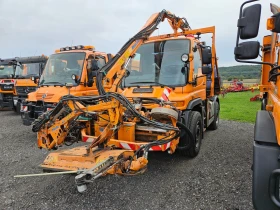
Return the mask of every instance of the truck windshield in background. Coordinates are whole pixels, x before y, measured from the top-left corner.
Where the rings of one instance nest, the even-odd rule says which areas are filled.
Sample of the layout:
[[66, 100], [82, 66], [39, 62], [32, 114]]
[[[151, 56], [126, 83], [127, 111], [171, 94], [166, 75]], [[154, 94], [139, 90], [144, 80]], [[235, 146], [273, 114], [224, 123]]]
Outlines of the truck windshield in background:
[[130, 71], [130, 75], [123, 81], [123, 86], [137, 86], [154, 85], [161, 84], [165, 85], [176, 86], [185, 85], [185, 78], [184, 74], [181, 70], [185, 63], [181, 59], [182, 54], [189, 54], [190, 50], [190, 41], [185, 39], [177, 40], [159, 41], [151, 43], [143, 44], [137, 51], [134, 58], [130, 62], [128, 69]]
[[1, 79], [10, 78], [10, 75], [13, 74], [14, 74], [14, 67], [11, 65], [4, 65], [0, 70], [0, 77]]
[[40, 79], [40, 83], [39, 84], [40, 86], [47, 85], [64, 85], [67, 83], [72, 83], [73, 85], [77, 85], [75, 81], [71, 78], [73, 74], [78, 76], [79, 77], [81, 76], [82, 70], [84, 64], [85, 56], [86, 54], [82, 52], [67, 52], [69, 53], [64, 53], [54, 54], [50, 56], [47, 62], [46, 66]]
[[39, 75], [40, 69], [40, 63], [31, 63], [27, 64], [23, 64], [19, 65], [16, 67], [15, 76], [17, 78], [27, 78], [32, 76], [36, 76]]

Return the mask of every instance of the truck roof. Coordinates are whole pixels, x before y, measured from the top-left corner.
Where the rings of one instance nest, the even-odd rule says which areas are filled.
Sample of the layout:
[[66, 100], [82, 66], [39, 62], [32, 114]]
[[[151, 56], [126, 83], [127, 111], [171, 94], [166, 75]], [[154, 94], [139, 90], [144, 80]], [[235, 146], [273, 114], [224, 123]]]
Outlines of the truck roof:
[[15, 58], [17, 62], [23, 63], [25, 64], [29, 63], [33, 63], [46, 62], [48, 59], [48, 57], [44, 55], [40, 55], [42, 56], [37, 56], [21, 57], [17, 57]]
[[8, 58], [6, 59], [0, 59], [0, 65], [9, 65], [16, 61], [16, 59], [14, 58]]
[[87, 54], [92, 53], [104, 56], [107, 56], [107, 53], [103, 52], [95, 51], [84, 49], [76, 49], [74, 50], [62, 51], [58, 51], [54, 54], [67, 53], [82, 52], [86, 53]]

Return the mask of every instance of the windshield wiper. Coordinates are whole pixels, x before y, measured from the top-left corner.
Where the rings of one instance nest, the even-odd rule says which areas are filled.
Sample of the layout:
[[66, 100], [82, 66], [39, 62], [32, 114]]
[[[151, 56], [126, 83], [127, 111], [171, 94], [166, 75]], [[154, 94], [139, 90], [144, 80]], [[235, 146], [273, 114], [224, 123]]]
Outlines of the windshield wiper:
[[59, 82], [47, 82], [39, 85], [49, 85], [53, 84], [56, 85], [54, 84], [61, 86], [62, 86], [66, 85]]
[[150, 81], [151, 82], [147, 81], [142, 81], [138, 82], [131, 82], [128, 84], [154, 84], [162, 86], [167, 86], [167, 85], [159, 83], [160, 82]]
[[25, 77], [36, 76], [38, 76], [38, 74], [34, 73], [33, 74], [29, 74], [25, 75]]
[[26, 77], [19, 75], [15, 75], [15, 78], [22, 79]]

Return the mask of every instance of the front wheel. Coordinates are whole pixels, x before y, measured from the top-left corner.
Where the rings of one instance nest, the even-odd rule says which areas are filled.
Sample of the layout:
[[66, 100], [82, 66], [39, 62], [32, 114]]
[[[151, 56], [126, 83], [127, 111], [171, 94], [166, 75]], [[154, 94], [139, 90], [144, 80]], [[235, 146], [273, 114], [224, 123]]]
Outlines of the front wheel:
[[187, 156], [192, 158], [197, 156], [200, 150], [202, 138], [202, 131], [203, 133], [202, 124], [202, 120], [201, 115], [199, 112], [195, 111], [191, 111], [188, 123], [186, 126], [188, 127], [192, 134], [194, 138], [193, 141], [190, 141], [190, 146], [185, 149], [179, 151], [182, 155]]
[[18, 114], [20, 114], [21, 107], [21, 103], [19, 102], [18, 101], [15, 107], [15, 112]]

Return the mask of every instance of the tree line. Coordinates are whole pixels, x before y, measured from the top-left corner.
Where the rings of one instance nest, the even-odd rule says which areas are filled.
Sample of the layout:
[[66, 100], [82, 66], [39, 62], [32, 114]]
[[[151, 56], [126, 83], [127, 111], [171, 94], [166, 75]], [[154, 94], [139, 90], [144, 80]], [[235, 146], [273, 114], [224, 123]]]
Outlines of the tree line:
[[219, 67], [219, 72], [222, 79], [222, 80], [226, 80], [230, 81], [234, 79], [238, 79], [242, 81], [244, 79], [255, 79], [260, 78], [261, 72], [261, 65], [240, 65], [236, 66], [224, 67]]

